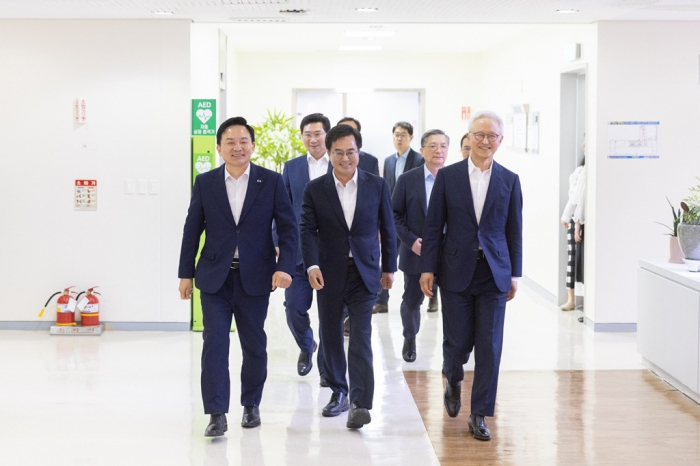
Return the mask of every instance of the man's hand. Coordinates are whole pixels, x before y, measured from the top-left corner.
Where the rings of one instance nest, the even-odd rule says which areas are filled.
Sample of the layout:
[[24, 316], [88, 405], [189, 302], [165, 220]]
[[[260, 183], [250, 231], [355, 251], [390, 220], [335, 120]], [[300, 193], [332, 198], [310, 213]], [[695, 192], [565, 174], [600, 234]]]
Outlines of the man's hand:
[[187, 300], [191, 299], [193, 288], [192, 283], [192, 279], [180, 279], [179, 290], [181, 299]]
[[422, 273], [419, 281], [421, 290], [426, 297], [433, 298], [433, 292], [432, 292], [434, 281], [434, 275], [431, 273]]
[[276, 271], [272, 277], [272, 291], [279, 287], [284, 289], [289, 287], [292, 281], [292, 277], [285, 272], [281, 271]]
[[381, 281], [382, 287], [382, 288], [387, 290], [392, 288], [394, 277], [393, 273], [382, 273]]
[[411, 248], [412, 252], [419, 256], [421, 255], [422, 239], [423, 238], [417, 238]]
[[315, 290], [321, 290], [324, 286], [324, 280], [321, 272], [319, 268], [314, 268], [308, 272], [308, 279], [311, 287]]
[[509, 301], [513, 299], [518, 289], [518, 281], [512, 279], [511, 284], [511, 290], [508, 292], [506, 301]]

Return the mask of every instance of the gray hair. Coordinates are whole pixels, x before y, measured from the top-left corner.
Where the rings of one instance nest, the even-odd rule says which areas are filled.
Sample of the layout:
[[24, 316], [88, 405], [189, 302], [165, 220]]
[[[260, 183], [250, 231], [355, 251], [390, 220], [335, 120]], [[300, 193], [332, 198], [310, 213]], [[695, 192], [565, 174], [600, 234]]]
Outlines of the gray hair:
[[487, 111], [480, 111], [474, 114], [470, 120], [468, 126], [469, 132], [471, 132], [473, 126], [476, 121], [482, 119], [486, 119], [484, 118], [490, 119], [498, 124], [498, 125], [502, 134], [504, 129], [503, 120], [495, 112], [486, 110]]
[[450, 143], [450, 139], [448, 135], [443, 131], [439, 129], [433, 129], [424, 133], [421, 138], [421, 147], [425, 147], [428, 139], [432, 136], [437, 135], [443, 135], [446, 139], [449, 146]]

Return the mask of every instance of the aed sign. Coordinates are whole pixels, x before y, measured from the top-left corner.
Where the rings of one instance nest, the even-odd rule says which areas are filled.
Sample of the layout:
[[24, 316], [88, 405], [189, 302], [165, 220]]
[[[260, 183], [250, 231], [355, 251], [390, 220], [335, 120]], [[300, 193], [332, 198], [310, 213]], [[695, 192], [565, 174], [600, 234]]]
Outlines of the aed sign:
[[216, 99], [192, 99], [192, 136], [216, 135]]

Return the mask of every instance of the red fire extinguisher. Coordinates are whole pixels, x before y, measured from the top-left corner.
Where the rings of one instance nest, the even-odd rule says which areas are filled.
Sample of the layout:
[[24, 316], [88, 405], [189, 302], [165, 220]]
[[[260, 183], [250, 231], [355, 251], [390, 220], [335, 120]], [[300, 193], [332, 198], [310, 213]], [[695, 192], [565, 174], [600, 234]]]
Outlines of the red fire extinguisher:
[[100, 295], [100, 293], [93, 290], [99, 286], [95, 286], [88, 289], [85, 296], [77, 305], [78, 310], [81, 312], [81, 322], [83, 326], [99, 326], [99, 300], [96, 295]]
[[[56, 324], [60, 326], [72, 326], [76, 325], [75, 316], [76, 301], [71, 294], [76, 292], [69, 290], [75, 286], [71, 286], [64, 289], [61, 296], [57, 299], [57, 311]], [[54, 296], [62, 293], [60, 291], [55, 293], [49, 298], [39, 314], [39, 318], [43, 316], [46, 307]]]

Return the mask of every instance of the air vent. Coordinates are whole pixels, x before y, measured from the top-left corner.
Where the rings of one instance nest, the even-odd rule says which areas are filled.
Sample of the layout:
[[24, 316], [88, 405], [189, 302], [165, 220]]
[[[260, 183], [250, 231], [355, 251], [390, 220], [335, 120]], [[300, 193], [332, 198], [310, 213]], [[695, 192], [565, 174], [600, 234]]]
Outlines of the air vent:
[[284, 10], [280, 10], [279, 13], [282, 14], [305, 14], [309, 12], [309, 10], [299, 9], [288, 9]]
[[288, 19], [284, 18], [229, 18], [231, 21], [239, 23], [286, 23]]
[[284, 5], [289, 3], [289, 0], [221, 0], [222, 3], [228, 5]]

